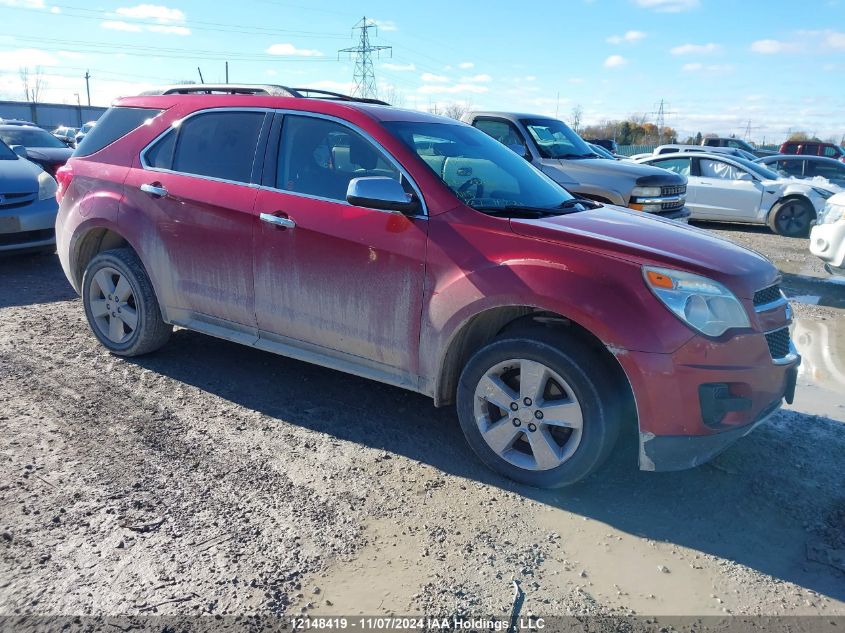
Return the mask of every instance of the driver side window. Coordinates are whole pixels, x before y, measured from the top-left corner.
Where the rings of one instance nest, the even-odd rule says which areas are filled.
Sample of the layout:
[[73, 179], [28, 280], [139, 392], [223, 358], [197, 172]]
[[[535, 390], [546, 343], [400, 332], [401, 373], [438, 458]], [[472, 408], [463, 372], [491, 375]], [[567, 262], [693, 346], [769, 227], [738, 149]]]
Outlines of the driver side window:
[[513, 124], [508, 121], [500, 119], [476, 119], [472, 125], [498, 141], [519, 155], [522, 156], [526, 155], [528, 151], [523, 137]]
[[403, 182], [400, 173], [379, 149], [357, 132], [336, 122], [320, 118], [291, 115], [284, 118], [277, 169], [276, 189], [345, 202], [349, 182], [357, 177], [384, 176]]

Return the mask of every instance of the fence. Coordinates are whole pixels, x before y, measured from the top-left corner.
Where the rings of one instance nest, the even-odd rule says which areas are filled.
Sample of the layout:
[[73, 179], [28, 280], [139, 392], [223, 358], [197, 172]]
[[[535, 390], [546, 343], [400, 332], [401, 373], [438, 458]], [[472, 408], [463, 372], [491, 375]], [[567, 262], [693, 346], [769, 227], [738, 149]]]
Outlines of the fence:
[[32, 122], [45, 129], [52, 129], [61, 125], [73, 127], [80, 127], [83, 123], [97, 119], [108, 109], [103, 107], [44, 103], [37, 103], [13, 101], [0, 101], [0, 118], [7, 119], [20, 119]]

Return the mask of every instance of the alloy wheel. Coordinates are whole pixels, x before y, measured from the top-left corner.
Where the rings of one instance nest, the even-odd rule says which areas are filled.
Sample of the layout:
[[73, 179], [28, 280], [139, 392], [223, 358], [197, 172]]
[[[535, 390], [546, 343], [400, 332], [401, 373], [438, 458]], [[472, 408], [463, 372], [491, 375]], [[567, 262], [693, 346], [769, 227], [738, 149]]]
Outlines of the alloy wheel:
[[528, 470], [542, 471], [556, 468], [570, 459], [580, 445], [583, 429], [583, 413], [581, 405], [570, 386], [559, 374], [540, 362], [524, 359], [513, 359], [496, 364], [485, 373], [475, 388], [474, 409], [475, 419], [484, 441], [497, 455], [514, 466]]
[[138, 325], [138, 315], [134, 292], [126, 276], [114, 268], [110, 267], [103, 267], [95, 273], [90, 285], [88, 298], [90, 310], [94, 323], [101, 335], [105, 337], [110, 341], [117, 344], [125, 343], [134, 333]]
[[799, 234], [806, 229], [810, 220], [809, 213], [805, 205], [795, 200], [784, 205], [779, 211], [776, 221], [781, 233], [785, 235], [794, 235]]

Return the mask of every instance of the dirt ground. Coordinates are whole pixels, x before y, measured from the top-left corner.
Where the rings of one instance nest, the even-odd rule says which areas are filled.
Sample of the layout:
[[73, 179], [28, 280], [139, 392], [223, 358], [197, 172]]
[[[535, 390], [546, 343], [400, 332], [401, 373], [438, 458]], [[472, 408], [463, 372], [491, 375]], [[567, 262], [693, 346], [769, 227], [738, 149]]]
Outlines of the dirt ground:
[[429, 399], [397, 389], [179, 329], [162, 352], [127, 361], [107, 354], [88, 331], [79, 300], [68, 286], [54, 257], [16, 257], [0, 261], [0, 617], [33, 614], [440, 614], [508, 613], [515, 578], [526, 592], [523, 614], [845, 615], [845, 312], [845, 286], [805, 280], [801, 275], [825, 275], [806, 250], [806, 240], [785, 240], [765, 232], [721, 226], [718, 232], [776, 258], [806, 303], [796, 303], [796, 340], [805, 358], [795, 403], [708, 465], [680, 473], [643, 473], [636, 470], [636, 447], [629, 437], [601, 471], [577, 487], [547, 493], [514, 484], [487, 471], [464, 444], [453, 409], [435, 409]]

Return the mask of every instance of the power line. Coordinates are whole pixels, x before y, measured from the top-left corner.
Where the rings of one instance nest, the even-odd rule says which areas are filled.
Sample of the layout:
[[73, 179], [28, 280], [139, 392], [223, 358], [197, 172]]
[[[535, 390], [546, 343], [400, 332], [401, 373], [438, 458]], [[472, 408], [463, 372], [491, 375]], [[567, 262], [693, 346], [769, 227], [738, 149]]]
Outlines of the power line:
[[377, 98], [377, 90], [372, 60], [372, 52], [379, 56], [382, 51], [390, 51], [392, 56], [392, 46], [375, 46], [370, 43], [369, 30], [374, 28], [377, 36], [377, 25], [363, 17], [353, 28], [353, 32], [358, 29], [361, 33], [358, 46], [339, 50], [337, 54], [346, 53], [355, 56], [355, 64], [353, 74], [354, 88], [351, 96], [366, 98]]

